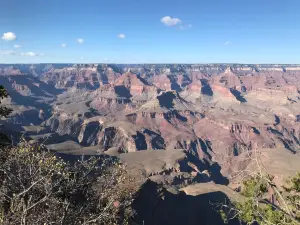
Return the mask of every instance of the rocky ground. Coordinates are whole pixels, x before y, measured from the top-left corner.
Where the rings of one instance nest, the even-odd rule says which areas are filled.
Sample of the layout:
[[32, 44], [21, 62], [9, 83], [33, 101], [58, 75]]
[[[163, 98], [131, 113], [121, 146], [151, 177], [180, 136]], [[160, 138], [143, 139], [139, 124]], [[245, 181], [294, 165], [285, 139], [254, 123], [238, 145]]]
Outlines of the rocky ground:
[[11, 97], [2, 101], [14, 110], [9, 118], [1, 120], [1, 129], [11, 134], [14, 141], [18, 141], [18, 136], [22, 135], [33, 143], [39, 142], [60, 153], [76, 155], [96, 155], [105, 154], [120, 157], [137, 176], [147, 176], [152, 183], [163, 184], [165, 188], [176, 187], [176, 193], [204, 193], [208, 184], [218, 188], [228, 195], [227, 188], [237, 188], [241, 179], [238, 171], [258, 169], [253, 164], [253, 157], [249, 157], [254, 152], [258, 152], [266, 170], [275, 176], [278, 183], [300, 170], [300, 65], [123, 65], [91, 64], [87, 65], [55, 64], [39, 64], [37, 65], [0, 65], [0, 82], [8, 91]]

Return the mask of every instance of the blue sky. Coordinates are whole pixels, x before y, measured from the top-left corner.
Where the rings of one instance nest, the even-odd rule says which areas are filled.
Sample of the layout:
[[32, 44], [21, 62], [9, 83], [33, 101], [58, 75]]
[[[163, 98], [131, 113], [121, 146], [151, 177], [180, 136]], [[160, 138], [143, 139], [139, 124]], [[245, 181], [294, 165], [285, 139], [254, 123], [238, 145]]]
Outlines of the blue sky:
[[0, 0], [0, 63], [37, 63], [41, 62], [62, 63], [153, 63], [295, 63], [300, 63], [300, 0], [294, 0], [131, 0], [8, 0]]

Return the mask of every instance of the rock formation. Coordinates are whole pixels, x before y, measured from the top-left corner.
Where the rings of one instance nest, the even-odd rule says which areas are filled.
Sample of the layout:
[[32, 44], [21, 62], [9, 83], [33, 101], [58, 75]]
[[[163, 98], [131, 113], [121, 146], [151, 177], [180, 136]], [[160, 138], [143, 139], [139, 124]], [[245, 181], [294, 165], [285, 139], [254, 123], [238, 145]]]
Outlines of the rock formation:
[[[267, 149], [266, 155], [270, 154], [270, 149], [298, 156], [300, 148], [300, 65], [226, 65], [222, 64], [194, 65], [171, 65], [167, 64], [153, 65], [79, 64], [36, 64], [34, 65], [0, 65], [0, 82], [8, 91], [11, 97], [3, 102], [15, 110], [9, 117], [0, 121], [7, 131], [10, 127], [15, 132], [20, 132], [33, 141], [39, 141], [58, 151], [71, 154], [103, 154], [119, 156], [134, 167], [143, 166], [146, 175], [157, 182], [170, 183], [179, 181], [188, 182], [198, 179], [202, 182], [212, 181], [216, 183], [228, 184], [228, 180], [237, 168], [246, 168], [249, 163], [245, 155], [254, 148], [263, 151]], [[171, 158], [176, 161], [170, 163]]]

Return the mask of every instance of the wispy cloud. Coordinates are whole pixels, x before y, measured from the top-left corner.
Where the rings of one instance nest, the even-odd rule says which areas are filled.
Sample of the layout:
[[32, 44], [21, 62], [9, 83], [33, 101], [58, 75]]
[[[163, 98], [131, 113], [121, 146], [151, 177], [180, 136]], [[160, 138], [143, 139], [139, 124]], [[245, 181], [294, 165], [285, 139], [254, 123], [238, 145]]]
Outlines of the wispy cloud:
[[16, 44], [15, 43], [14, 48], [22, 48], [23, 46]]
[[44, 56], [44, 53], [29, 52], [22, 52], [21, 55], [24, 56], [28, 56], [32, 57], [39, 56]]
[[230, 45], [232, 43], [230, 41], [226, 41], [225, 43], [224, 41], [224, 45]]
[[119, 34], [118, 33], [118, 38], [123, 39], [126, 37], [125, 34], [121, 34], [123, 33]]
[[181, 23], [182, 21], [178, 18], [173, 17], [175, 18], [173, 18], [169, 16], [164, 16], [166, 17], [161, 18], [161, 21], [164, 25], [169, 26], [175, 26]]
[[67, 47], [67, 44], [63, 43], [62, 45], [61, 43], [61, 47], [63, 47], [63, 48]]
[[107, 57], [103, 60], [106, 62], [113, 62], [114, 60], [114, 58], [109, 58]]
[[82, 44], [84, 43], [84, 39], [80, 38], [78, 38], [77, 41], [77, 43]]
[[5, 33], [2, 35], [2, 39], [8, 41], [16, 40], [16, 34], [12, 32], [8, 32], [6, 33]]
[[182, 25], [178, 28], [181, 30], [184, 30], [192, 28], [192, 25], [190, 24], [186, 25]]
[[40, 56], [44, 56], [44, 53], [28, 52], [24, 52], [18, 53], [14, 51], [10, 50], [2, 50], [4, 51], [0, 51], [0, 55], [16, 55], [27, 56], [31, 57]]
[[16, 52], [15, 52], [11, 50], [3, 50], [5, 51], [0, 51], [0, 55], [16, 55]]

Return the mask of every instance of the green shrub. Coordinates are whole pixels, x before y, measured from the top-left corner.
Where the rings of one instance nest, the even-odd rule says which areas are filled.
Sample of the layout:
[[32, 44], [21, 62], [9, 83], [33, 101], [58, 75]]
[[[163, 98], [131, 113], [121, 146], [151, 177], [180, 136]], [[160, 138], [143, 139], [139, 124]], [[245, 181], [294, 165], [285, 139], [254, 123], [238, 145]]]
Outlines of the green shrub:
[[[240, 202], [235, 202], [228, 205], [222, 205], [221, 210], [221, 214], [224, 219], [224, 222], [228, 222], [232, 218], [239, 218], [243, 222], [249, 225], [253, 224], [266, 225], [300, 225], [300, 219], [299, 215], [300, 211], [300, 199], [299, 184], [300, 178], [299, 173], [288, 182], [290, 188], [285, 188], [287, 192], [283, 194], [279, 192], [275, 184], [273, 184], [270, 176], [258, 176], [252, 177], [244, 181], [243, 184], [241, 193], [245, 198], [245, 200]], [[268, 199], [265, 199], [265, 195], [268, 191], [268, 189], [273, 189], [277, 200], [275, 203], [269, 202]]]

